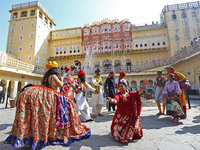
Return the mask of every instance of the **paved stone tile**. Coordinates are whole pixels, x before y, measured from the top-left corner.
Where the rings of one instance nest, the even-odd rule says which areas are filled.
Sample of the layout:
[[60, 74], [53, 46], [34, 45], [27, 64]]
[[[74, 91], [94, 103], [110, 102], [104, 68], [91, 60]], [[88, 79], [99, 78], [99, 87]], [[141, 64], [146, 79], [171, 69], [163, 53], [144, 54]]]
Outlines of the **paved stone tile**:
[[[135, 150], [175, 150], [184, 150], [200, 149], [200, 102], [200, 101], [191, 101], [192, 109], [188, 110], [188, 119], [182, 120], [178, 123], [174, 123], [170, 121], [171, 117], [167, 116], [156, 116], [157, 110], [152, 100], [152, 105], [149, 100], [147, 104], [152, 106], [150, 107], [143, 107], [141, 118], [141, 122], [144, 134], [143, 139], [133, 141], [126, 144], [119, 143], [114, 140], [110, 133], [110, 128], [114, 113], [112, 112], [107, 112], [106, 108], [103, 108], [104, 117], [97, 117], [93, 122], [83, 123], [92, 129], [92, 135], [89, 139], [78, 141], [74, 143], [67, 147], [65, 146], [48, 146], [43, 150], [79, 150], [77, 149], [86, 150], [128, 150], [126, 149]], [[11, 146], [3, 143], [3, 142], [9, 134], [11, 129], [15, 114], [15, 109], [4, 109], [2, 104], [0, 104], [0, 150], [14, 150]], [[83, 119], [80, 115], [80, 119], [83, 120]], [[145, 100], [142, 101], [145, 103]]]

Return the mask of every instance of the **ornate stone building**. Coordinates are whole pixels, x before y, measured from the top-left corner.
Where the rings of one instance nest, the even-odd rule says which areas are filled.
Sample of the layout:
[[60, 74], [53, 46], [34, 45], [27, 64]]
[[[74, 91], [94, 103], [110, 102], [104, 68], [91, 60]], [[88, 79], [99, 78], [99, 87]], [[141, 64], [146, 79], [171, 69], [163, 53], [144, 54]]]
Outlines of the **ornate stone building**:
[[[78, 70], [83, 69], [87, 72], [88, 81], [91, 82], [91, 77], [94, 73], [95, 68], [99, 67], [102, 71], [101, 73], [104, 81], [112, 69], [117, 73], [122, 70], [127, 72], [126, 78], [130, 87], [135, 90], [140, 86], [145, 78], [150, 79], [149, 88], [152, 88], [152, 82], [157, 70], [163, 70], [170, 65], [174, 65], [176, 69], [186, 75], [192, 84], [192, 89], [200, 91], [200, 57], [199, 38], [194, 42], [194, 38], [200, 36], [200, 25], [199, 21], [200, 15], [200, 2], [194, 2], [165, 6], [161, 13], [161, 22], [152, 23], [151, 25], [135, 26], [127, 19], [120, 21], [117, 19], [112, 20], [106, 19], [99, 22], [95, 22], [91, 25], [86, 25], [82, 27], [77, 27], [64, 29], [54, 30], [55, 23], [53, 19], [38, 1], [14, 5], [10, 11], [11, 15], [9, 26], [7, 47], [6, 54], [1, 52], [0, 69], [0, 79], [12, 92], [11, 96], [15, 97], [18, 89], [23, 86], [28, 83], [39, 84], [45, 71], [45, 64], [50, 60], [54, 60], [58, 62], [61, 76], [64, 71], [64, 67], [74, 65], [78, 68], [72, 73], [76, 79]], [[193, 45], [190, 46], [191, 41], [193, 41]]]

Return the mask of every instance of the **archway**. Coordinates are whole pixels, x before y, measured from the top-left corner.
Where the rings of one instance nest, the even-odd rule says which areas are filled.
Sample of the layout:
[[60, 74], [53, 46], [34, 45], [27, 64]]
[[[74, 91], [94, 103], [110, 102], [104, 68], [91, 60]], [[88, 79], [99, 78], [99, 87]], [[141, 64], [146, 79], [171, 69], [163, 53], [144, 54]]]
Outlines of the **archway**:
[[131, 91], [136, 91], [137, 89], [137, 82], [133, 80], [132, 82], [131, 80]]
[[6, 84], [4, 85], [7, 86], [7, 81], [3, 79], [1, 81], [2, 84]]
[[102, 62], [103, 72], [105, 73], [109, 73], [111, 71], [112, 67], [112, 61], [110, 60], [105, 60]]
[[99, 61], [95, 61], [94, 64], [94, 68], [99, 68], [100, 66], [100, 62]]

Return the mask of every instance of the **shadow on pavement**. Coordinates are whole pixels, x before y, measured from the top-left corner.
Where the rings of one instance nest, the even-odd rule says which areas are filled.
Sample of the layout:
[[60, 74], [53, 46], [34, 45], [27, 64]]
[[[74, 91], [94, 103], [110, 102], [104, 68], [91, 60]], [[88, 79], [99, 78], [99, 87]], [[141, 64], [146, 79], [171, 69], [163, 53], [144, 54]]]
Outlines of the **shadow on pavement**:
[[196, 123], [200, 123], [200, 115], [194, 117], [195, 120], [191, 122]]
[[169, 116], [162, 116], [162, 118], [158, 116], [154, 115], [150, 115], [152, 116], [141, 116], [141, 125], [143, 129], [160, 129], [166, 127], [171, 127], [180, 125], [184, 124], [181, 121], [177, 123], [171, 121], [171, 117]]
[[175, 132], [175, 133], [180, 134], [184, 134], [188, 133], [195, 134], [199, 134], [200, 132], [200, 125], [196, 125], [194, 126], [190, 126], [186, 127], [188, 126], [182, 128], [182, 129]]
[[[120, 142], [115, 141], [111, 135], [112, 134], [108, 134], [104, 135], [92, 135], [89, 139], [80, 141], [81, 142], [75, 142], [74, 144], [76, 145], [76, 149], [81, 149], [82, 146], [86, 146], [91, 148], [93, 150], [99, 150], [103, 148], [104, 147], [109, 147], [109, 146], [124, 148], [128, 145], [128, 143], [124, 144], [123, 144]], [[70, 150], [74, 150], [74, 145], [70, 145]], [[136, 143], [138, 141], [131, 141]]]
[[12, 124], [0, 124], [0, 131], [4, 130], [8, 127], [14, 125]]

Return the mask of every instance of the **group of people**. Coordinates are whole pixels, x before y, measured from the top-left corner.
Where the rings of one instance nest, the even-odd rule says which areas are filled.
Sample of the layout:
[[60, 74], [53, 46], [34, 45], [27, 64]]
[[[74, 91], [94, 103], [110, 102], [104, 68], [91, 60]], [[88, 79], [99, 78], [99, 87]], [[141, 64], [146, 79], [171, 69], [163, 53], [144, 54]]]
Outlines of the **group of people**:
[[[103, 97], [103, 92], [102, 88], [103, 82], [101, 77], [99, 68], [95, 69], [95, 74], [92, 78], [93, 85], [92, 86], [86, 82], [86, 73], [84, 70], [80, 70], [76, 81], [71, 75], [71, 74], [75, 67], [69, 68], [65, 68], [65, 72], [63, 78], [59, 76], [58, 65], [54, 60], [45, 65], [48, 71], [45, 74], [42, 81], [42, 85], [28, 85], [24, 87], [17, 97], [17, 105], [15, 118], [12, 129], [9, 136], [4, 142], [10, 144], [14, 147], [19, 148], [26, 146], [31, 146], [32, 149], [41, 149], [51, 144], [54, 145], [65, 145], [67, 146], [73, 142], [89, 138], [91, 135], [91, 130], [81, 122], [78, 116], [79, 111], [86, 121], [92, 121], [97, 116], [104, 116], [101, 112], [102, 106], [104, 102]], [[109, 103], [109, 112], [112, 108], [115, 112], [111, 126], [111, 134], [115, 140], [125, 143], [134, 139], [140, 139], [143, 135], [142, 128], [140, 122], [140, 116], [142, 108], [141, 94], [149, 83], [149, 79], [145, 79], [138, 91], [132, 91], [128, 90], [127, 83], [124, 77], [127, 74], [121, 70], [119, 78], [114, 79], [115, 72], [111, 71], [106, 81], [107, 87], [107, 100]], [[176, 105], [176, 112], [174, 108], [166, 112], [176, 118], [184, 118], [186, 111], [184, 101], [181, 101], [177, 96], [184, 92], [180, 89], [178, 82], [174, 81], [174, 73], [177, 79], [181, 79], [180, 74], [176, 73], [173, 68], [169, 68], [168, 82], [162, 77], [161, 72], [158, 72], [158, 76], [155, 85], [157, 89], [161, 85], [163, 89], [158, 93], [165, 94], [168, 103]], [[92, 91], [92, 116], [90, 116], [89, 106], [86, 100], [86, 91], [87, 89]], [[157, 93], [157, 103], [162, 98], [164, 98]], [[117, 104], [117, 110], [114, 109]], [[59, 86], [61, 90], [58, 92]], [[184, 113], [180, 110], [184, 110]]]
[[1, 83], [0, 84], [0, 103], [4, 103], [5, 99], [6, 89], [5, 84]]
[[[5, 141], [5, 143], [10, 144], [14, 147], [19, 148], [26, 146], [31, 146], [32, 149], [41, 149], [49, 145], [65, 145], [67, 146], [73, 142], [89, 138], [91, 135], [91, 130], [81, 122], [78, 116], [79, 111], [86, 120], [84, 121], [91, 121], [97, 116], [95, 115], [104, 116], [101, 112], [103, 102], [102, 88], [103, 82], [100, 76], [100, 71], [97, 67], [95, 74], [92, 78], [93, 83], [93, 87], [86, 82], [86, 73], [83, 69], [79, 71], [77, 81], [70, 75], [74, 68], [66, 68], [66, 72], [62, 78], [59, 76], [58, 65], [54, 60], [45, 65], [48, 71], [45, 73], [42, 81], [42, 85], [28, 85], [24, 87], [17, 97], [17, 105], [14, 123], [9, 136]], [[130, 92], [127, 88], [127, 83], [120, 77], [115, 84], [112, 78], [115, 72], [111, 72], [109, 79], [118, 90], [117, 93], [113, 92], [107, 100], [113, 105], [117, 105], [117, 109], [115, 113], [111, 127], [111, 133], [115, 140], [120, 141], [124, 143], [132, 140], [141, 138], [143, 135], [142, 129], [140, 123], [140, 116], [142, 105], [140, 96], [149, 82], [146, 78], [143, 83], [142, 87], [136, 92]], [[87, 88], [93, 92], [92, 99], [92, 118], [90, 115], [89, 106], [86, 100], [86, 92]], [[126, 73], [122, 72], [120, 76], [124, 77]], [[61, 88], [60, 92], [56, 89]]]
[[[174, 122], [178, 122], [180, 118], [181, 119], [185, 119], [186, 117], [186, 102], [185, 97], [184, 88], [189, 88], [180, 85], [187, 84], [187, 79], [182, 73], [178, 72], [176, 72], [174, 68], [171, 66], [167, 68], [168, 78], [168, 80], [162, 76], [162, 71], [157, 71], [157, 76], [154, 80], [153, 84], [155, 88], [155, 98], [159, 112], [158, 111], [157, 115], [164, 115], [165, 113], [165, 109], [167, 109], [167, 115], [171, 115], [172, 117], [172, 119], [170, 119]], [[161, 106], [160, 103], [164, 104], [163, 105], [163, 110], [161, 110]]]

